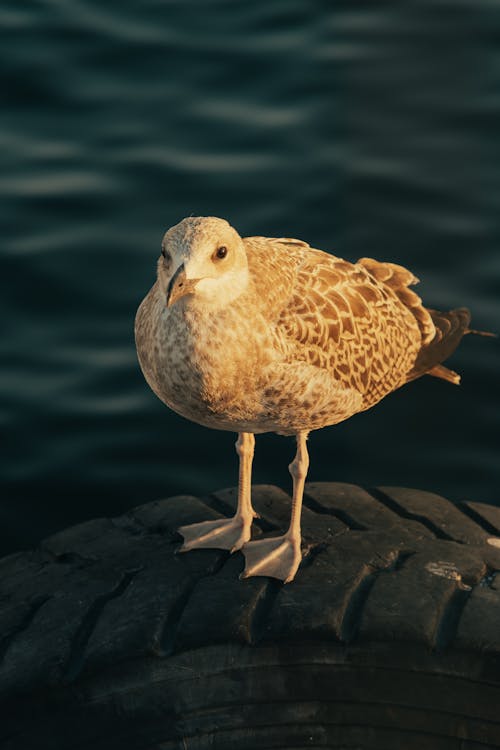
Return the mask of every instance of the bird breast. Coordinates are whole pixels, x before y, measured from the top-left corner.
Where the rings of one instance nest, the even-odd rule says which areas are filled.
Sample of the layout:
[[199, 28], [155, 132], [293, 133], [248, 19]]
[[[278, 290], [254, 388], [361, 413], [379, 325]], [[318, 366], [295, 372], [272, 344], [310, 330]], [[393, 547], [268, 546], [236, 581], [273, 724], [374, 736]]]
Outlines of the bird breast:
[[256, 392], [258, 375], [275, 356], [270, 340], [270, 335], [263, 319], [245, 317], [237, 303], [211, 314], [206, 308], [199, 309], [194, 298], [184, 298], [167, 310], [156, 292], [152, 290], [139, 309], [136, 321], [136, 338], [140, 364], [147, 382], [158, 397], [179, 414], [207, 426], [220, 427], [227, 422], [231, 424], [252, 421], [259, 407]]

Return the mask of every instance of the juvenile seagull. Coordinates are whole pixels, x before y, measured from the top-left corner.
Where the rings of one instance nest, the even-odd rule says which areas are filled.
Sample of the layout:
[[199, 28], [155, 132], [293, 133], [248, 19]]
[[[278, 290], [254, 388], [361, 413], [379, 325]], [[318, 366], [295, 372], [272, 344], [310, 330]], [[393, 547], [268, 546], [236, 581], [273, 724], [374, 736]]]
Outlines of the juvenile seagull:
[[[227, 221], [213, 217], [188, 217], [166, 232], [158, 262], [156, 282], [139, 307], [135, 323], [136, 347], [144, 377], [156, 395], [175, 412], [207, 427], [237, 432], [236, 450], [239, 456], [239, 484], [237, 510], [232, 519], [208, 521], [180, 527], [184, 542], [181, 552], [197, 548], [242, 549], [246, 565], [243, 576], [264, 575], [292, 582], [301, 561], [300, 515], [304, 485], [309, 463], [306, 441], [309, 432], [344, 420], [367, 409], [404, 384], [426, 373], [459, 384], [460, 377], [440, 363], [452, 353], [469, 326], [470, 314], [465, 308], [444, 312], [426, 309], [409, 286], [419, 281], [403, 266], [363, 258], [354, 264], [320, 251], [295, 238], [241, 237]], [[290, 526], [284, 535], [250, 542], [253, 513], [251, 498], [251, 473], [255, 434], [269, 431], [296, 436], [297, 453], [289, 468], [294, 483]]]

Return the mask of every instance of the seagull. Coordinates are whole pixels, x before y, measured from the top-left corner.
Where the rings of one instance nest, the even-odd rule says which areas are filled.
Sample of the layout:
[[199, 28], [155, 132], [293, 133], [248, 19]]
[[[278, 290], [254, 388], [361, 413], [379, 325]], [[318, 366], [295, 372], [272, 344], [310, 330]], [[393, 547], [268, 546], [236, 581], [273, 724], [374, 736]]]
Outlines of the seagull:
[[[455, 349], [469, 327], [470, 315], [465, 307], [443, 312], [425, 308], [419, 296], [409, 288], [419, 280], [401, 265], [364, 258], [352, 263], [293, 238], [243, 237], [224, 219], [213, 217], [188, 217], [168, 230], [163, 238], [155, 283], [137, 310], [135, 332], [138, 359], [147, 383], [163, 403], [182, 416], [207, 427], [238, 433], [239, 478], [237, 508], [233, 518], [191, 524], [178, 529], [184, 541], [181, 552], [207, 547], [242, 552], [246, 560], [242, 577], [269, 576], [287, 583], [293, 580], [301, 561], [301, 505], [309, 461], [306, 439], [311, 431], [336, 424], [370, 407], [404, 384], [427, 373], [458, 385], [460, 376], [441, 364]], [[296, 456], [289, 466], [293, 487], [290, 525], [283, 535], [251, 541], [252, 519], [256, 517], [251, 498], [251, 475], [256, 433], [274, 432], [296, 438]]]

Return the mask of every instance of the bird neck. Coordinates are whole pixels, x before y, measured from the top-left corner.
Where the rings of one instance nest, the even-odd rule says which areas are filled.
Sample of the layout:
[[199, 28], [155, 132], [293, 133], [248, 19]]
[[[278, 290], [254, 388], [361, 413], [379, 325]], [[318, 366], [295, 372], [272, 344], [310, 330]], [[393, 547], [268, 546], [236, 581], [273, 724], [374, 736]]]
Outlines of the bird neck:
[[195, 294], [191, 296], [188, 302], [188, 306], [192, 306], [202, 312], [212, 313], [222, 310], [230, 305], [245, 293], [249, 286], [249, 273], [248, 268], [240, 269], [234, 272], [229, 272], [218, 278], [205, 278], [200, 280], [197, 285]]

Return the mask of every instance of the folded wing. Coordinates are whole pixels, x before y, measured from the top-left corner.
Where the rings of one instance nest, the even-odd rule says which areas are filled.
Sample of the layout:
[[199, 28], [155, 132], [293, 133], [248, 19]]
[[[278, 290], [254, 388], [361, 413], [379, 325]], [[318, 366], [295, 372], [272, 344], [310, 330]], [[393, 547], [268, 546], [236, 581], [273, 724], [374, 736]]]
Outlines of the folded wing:
[[357, 390], [362, 396], [362, 409], [367, 408], [404, 383], [415, 362], [423, 341], [431, 340], [435, 333], [432, 319], [419, 298], [408, 286], [418, 280], [401, 266], [364, 259], [354, 264], [308, 247], [298, 267], [292, 291], [287, 303], [280, 312], [277, 324], [283, 338], [283, 345], [291, 361], [301, 358], [310, 364], [329, 370], [335, 379], [345, 387]]

